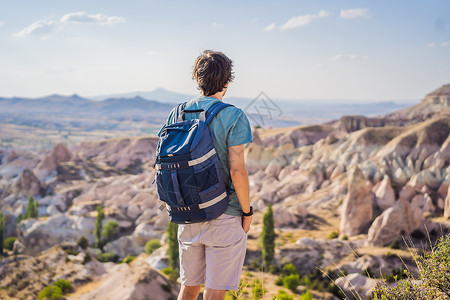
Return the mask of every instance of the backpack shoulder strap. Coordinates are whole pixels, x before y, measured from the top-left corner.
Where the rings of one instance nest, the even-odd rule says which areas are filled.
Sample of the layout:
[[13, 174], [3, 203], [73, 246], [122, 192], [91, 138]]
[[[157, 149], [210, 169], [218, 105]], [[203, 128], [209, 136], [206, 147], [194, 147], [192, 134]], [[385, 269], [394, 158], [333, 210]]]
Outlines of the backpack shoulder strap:
[[231, 104], [225, 103], [221, 101], [219, 102], [217, 102], [210, 107], [207, 111], [206, 114], [206, 118], [205, 123], [208, 125], [217, 114], [223, 109], [229, 106], [234, 106]]
[[182, 110], [183, 111], [185, 107], [187, 102], [183, 102], [185, 103], [180, 103], [177, 107], [176, 109], [175, 122], [179, 122], [183, 121], [184, 117], [183, 118], [184, 114], [182, 114]]

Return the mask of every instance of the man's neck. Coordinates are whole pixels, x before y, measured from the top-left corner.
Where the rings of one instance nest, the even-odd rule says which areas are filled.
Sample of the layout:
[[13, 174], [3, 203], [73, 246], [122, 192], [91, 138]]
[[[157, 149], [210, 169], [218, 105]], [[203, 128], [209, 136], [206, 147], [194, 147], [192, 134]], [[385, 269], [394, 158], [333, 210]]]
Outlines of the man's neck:
[[[223, 101], [222, 98], [223, 98], [224, 92], [220, 91], [222, 92], [218, 92], [213, 95], [207, 96], [210, 97], [215, 98], [221, 100], [219, 101]], [[204, 96], [203, 93], [202, 96]]]

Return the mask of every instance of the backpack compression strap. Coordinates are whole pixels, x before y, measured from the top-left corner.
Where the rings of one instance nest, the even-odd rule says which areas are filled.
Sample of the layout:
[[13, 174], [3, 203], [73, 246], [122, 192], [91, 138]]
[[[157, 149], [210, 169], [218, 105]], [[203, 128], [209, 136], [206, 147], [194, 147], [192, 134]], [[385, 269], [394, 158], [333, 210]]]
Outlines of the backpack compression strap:
[[207, 110], [206, 115], [206, 119], [205, 123], [208, 125], [217, 114], [223, 109], [229, 106], [233, 106], [233, 105], [219, 101], [221, 102], [217, 102], [214, 104]]
[[187, 102], [183, 102], [185, 103], [180, 103], [177, 107], [176, 111], [175, 122], [179, 122], [183, 121], [183, 116], [182, 111], [183, 112]]

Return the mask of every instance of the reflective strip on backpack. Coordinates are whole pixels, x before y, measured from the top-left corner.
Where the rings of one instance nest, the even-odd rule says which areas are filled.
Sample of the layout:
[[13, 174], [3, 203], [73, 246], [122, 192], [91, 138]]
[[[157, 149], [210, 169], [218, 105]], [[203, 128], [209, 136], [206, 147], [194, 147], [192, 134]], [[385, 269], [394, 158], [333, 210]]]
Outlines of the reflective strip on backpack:
[[[216, 154], [216, 150], [214, 148], [209, 151], [209, 152], [202, 156], [196, 159], [188, 161], [188, 166], [193, 166], [202, 163], [210, 158], [215, 154]], [[168, 169], [173, 169], [180, 168], [180, 164], [178, 164], [175, 162], [173, 163], [167, 163], [173, 166]], [[161, 168], [161, 164], [155, 164], [156, 170], [160, 170]]]
[[226, 191], [222, 193], [222, 194], [215, 198], [211, 200], [204, 203], [202, 203], [198, 205], [199, 209], [203, 209], [211, 206], [217, 203], [222, 200], [227, 196], [227, 192]]
[[192, 160], [188, 161], [188, 165], [190, 166], [193, 166], [201, 163], [205, 161], [211, 157], [216, 153], [216, 150], [213, 148], [207, 153], [199, 158]]
[[198, 204], [199, 205], [194, 205], [190, 207], [178, 207], [174, 208], [170, 207], [167, 203], [165, 204], [168, 211], [172, 211], [172, 209], [175, 209], [177, 211], [189, 211], [193, 210], [204, 209], [213, 205], [219, 202], [227, 197], [227, 192], [225, 191], [220, 195], [215, 198], [204, 203]]

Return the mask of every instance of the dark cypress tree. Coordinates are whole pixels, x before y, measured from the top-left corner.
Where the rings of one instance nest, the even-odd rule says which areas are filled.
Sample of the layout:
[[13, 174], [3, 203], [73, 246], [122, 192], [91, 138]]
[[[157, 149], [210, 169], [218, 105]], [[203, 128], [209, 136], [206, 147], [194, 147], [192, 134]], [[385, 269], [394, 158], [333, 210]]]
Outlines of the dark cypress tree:
[[26, 219], [33, 218], [35, 214], [34, 211], [35, 210], [34, 199], [32, 195], [30, 195], [28, 201], [27, 211], [26, 215]]
[[269, 204], [265, 213], [263, 217], [263, 228], [261, 236], [262, 246], [262, 253], [263, 263], [266, 268], [269, 267], [272, 262], [274, 257], [275, 243], [275, 237], [274, 226], [273, 213], [271, 205]]
[[102, 226], [102, 222], [105, 216], [104, 214], [103, 207], [100, 205], [99, 204], [96, 208], [97, 214], [95, 222], [95, 238], [96, 236], [95, 248], [97, 248], [102, 249], [103, 245], [102, 244], [101, 238]]
[[3, 255], [4, 237], [4, 236], [5, 218], [3, 214], [3, 213], [0, 212], [0, 255]]
[[36, 200], [34, 200], [34, 206], [32, 212], [33, 210], [33, 218], [38, 218], [38, 201]]
[[178, 228], [178, 224], [177, 224], [170, 222], [169, 223], [166, 230], [168, 237], [168, 249], [169, 265], [173, 270], [178, 269], [179, 251], [178, 239], [177, 234]]

